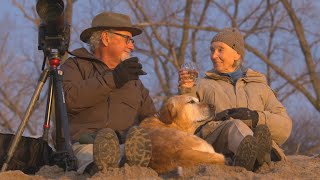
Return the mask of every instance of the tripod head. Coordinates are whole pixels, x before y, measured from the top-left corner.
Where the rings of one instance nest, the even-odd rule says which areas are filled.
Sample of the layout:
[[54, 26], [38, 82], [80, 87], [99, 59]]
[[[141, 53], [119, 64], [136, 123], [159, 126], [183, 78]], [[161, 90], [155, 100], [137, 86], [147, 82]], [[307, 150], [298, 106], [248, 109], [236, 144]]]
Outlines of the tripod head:
[[58, 52], [58, 56], [63, 56], [67, 50], [69, 45], [70, 37], [70, 25], [65, 22], [64, 11], [64, 4], [63, 0], [38, 0], [36, 5], [36, 9], [38, 14], [41, 19], [41, 23], [39, 27], [38, 42], [38, 50], [43, 50], [44, 55], [45, 59], [50, 55], [53, 50]]

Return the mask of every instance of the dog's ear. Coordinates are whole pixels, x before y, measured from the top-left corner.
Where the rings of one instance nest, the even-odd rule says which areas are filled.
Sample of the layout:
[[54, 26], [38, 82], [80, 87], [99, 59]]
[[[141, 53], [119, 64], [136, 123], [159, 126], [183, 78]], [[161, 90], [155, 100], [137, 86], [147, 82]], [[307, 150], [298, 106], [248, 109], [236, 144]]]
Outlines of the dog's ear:
[[177, 116], [177, 112], [175, 108], [173, 103], [171, 102], [167, 102], [161, 109], [160, 111], [159, 118], [163, 123], [167, 124], [171, 124], [176, 116]]

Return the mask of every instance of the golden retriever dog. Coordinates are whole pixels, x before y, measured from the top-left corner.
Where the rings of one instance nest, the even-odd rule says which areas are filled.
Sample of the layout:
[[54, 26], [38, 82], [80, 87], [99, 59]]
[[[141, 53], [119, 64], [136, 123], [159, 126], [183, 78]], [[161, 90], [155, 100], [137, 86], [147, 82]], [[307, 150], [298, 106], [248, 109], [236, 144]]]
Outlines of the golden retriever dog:
[[150, 167], [159, 173], [165, 173], [174, 170], [178, 167], [186, 167], [203, 164], [224, 164], [225, 160], [223, 155], [215, 152], [212, 146], [202, 139], [194, 135], [196, 129], [205, 122], [213, 118], [215, 109], [212, 105], [199, 103], [198, 99], [190, 96], [182, 95], [169, 98], [160, 111], [159, 118], [153, 117], [147, 118], [141, 122], [140, 126], [146, 129], [150, 136], [152, 143], [152, 155], [149, 167]]

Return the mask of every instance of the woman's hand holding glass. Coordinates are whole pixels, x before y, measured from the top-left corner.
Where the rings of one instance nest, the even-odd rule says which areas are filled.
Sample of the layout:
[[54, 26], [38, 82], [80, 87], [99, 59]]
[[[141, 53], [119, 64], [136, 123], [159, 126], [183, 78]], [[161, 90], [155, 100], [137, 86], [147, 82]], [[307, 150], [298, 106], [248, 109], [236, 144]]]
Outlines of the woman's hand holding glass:
[[191, 88], [195, 85], [195, 81], [198, 76], [199, 72], [196, 64], [191, 62], [187, 63], [184, 63], [181, 67], [179, 71], [179, 86], [183, 88]]

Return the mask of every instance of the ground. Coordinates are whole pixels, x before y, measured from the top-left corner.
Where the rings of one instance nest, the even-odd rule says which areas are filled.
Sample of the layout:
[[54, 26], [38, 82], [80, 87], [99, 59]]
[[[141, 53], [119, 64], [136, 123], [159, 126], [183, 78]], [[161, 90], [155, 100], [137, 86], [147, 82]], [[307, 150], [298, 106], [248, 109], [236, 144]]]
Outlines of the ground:
[[[299, 155], [297, 156], [288, 156], [288, 162], [277, 162], [269, 166], [266, 165], [261, 167], [258, 171], [254, 173], [246, 170], [244, 168], [218, 165], [204, 165], [180, 170], [180, 175], [180, 179], [249, 179], [302, 179], [318, 179], [320, 176], [320, 156], [315, 156], [311, 157]], [[179, 178], [178, 174], [168, 174], [159, 176], [156, 172], [149, 168], [135, 167], [137, 166], [130, 167], [126, 165], [125, 167], [117, 169], [110, 170], [104, 173], [99, 173], [90, 178], [88, 175], [79, 175], [74, 172], [65, 172], [56, 166], [48, 167], [50, 166], [45, 166], [39, 170], [36, 174], [32, 176], [24, 174], [20, 171], [9, 171], [0, 173], [0, 180], [38, 180], [49, 179], [72, 180], [76, 180], [91, 179], [89, 180], [128, 179], [175, 179]]]

